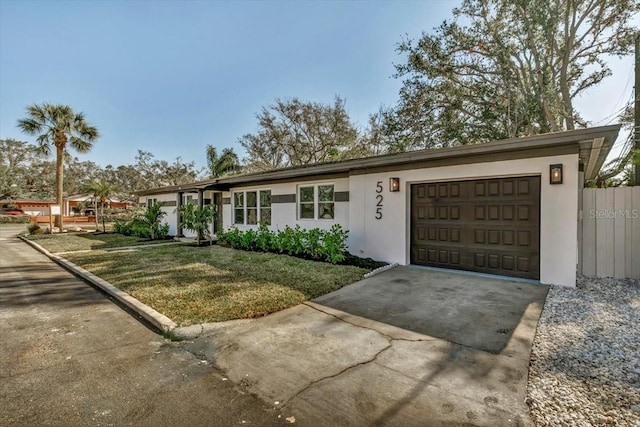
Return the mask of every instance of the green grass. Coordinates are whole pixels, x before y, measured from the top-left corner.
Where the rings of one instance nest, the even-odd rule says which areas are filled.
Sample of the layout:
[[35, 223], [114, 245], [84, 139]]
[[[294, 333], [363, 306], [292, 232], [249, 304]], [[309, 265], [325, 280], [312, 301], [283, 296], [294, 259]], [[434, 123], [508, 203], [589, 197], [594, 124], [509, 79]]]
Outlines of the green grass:
[[53, 253], [99, 249], [161, 243], [165, 243], [168, 241], [157, 241], [141, 240], [137, 237], [133, 236], [126, 236], [115, 233], [108, 233], [104, 234], [98, 233], [66, 233], [62, 234], [28, 236], [29, 239], [39, 244], [49, 251]]
[[133, 250], [126, 250], [113, 252], [97, 251], [69, 254], [66, 258], [110, 282], [117, 287], [164, 314], [183, 327], [193, 324], [263, 316], [292, 306], [335, 290], [361, 279], [368, 270], [349, 266], [335, 265], [305, 260], [284, 255], [242, 251], [221, 247], [164, 246]]

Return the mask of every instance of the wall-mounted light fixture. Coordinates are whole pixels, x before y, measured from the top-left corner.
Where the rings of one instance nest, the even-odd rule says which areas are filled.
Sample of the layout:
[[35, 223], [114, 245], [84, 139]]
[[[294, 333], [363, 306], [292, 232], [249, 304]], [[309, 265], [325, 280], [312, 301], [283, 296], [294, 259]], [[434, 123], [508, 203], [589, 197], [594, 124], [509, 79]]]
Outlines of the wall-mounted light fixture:
[[561, 164], [552, 164], [554, 165], [550, 165], [550, 184], [562, 184], [563, 182], [563, 165]]
[[390, 190], [390, 192], [399, 192], [400, 190], [400, 178], [396, 177], [392, 177], [389, 182]]

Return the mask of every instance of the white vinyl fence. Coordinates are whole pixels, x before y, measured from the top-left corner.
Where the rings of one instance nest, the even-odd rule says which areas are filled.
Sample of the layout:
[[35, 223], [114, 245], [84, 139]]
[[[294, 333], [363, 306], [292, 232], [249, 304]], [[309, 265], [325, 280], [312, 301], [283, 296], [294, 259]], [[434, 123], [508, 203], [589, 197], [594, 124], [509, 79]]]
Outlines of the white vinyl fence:
[[640, 186], [632, 187], [608, 188], [601, 189], [587, 188], [581, 190], [582, 213], [578, 231], [579, 247], [578, 274], [591, 277], [640, 278]]

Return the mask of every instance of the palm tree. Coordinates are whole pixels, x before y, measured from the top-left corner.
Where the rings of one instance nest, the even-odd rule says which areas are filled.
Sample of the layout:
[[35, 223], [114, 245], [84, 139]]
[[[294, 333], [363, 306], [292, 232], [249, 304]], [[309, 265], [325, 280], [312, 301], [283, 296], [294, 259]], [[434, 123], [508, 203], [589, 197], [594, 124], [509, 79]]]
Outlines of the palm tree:
[[150, 239], [155, 240], [159, 238], [160, 234], [159, 232], [162, 225], [162, 219], [167, 213], [161, 209], [163, 205], [161, 202], [154, 202], [138, 212], [136, 216], [136, 219], [149, 228], [150, 235]]
[[179, 208], [178, 211], [182, 220], [180, 226], [189, 231], [196, 233], [196, 244], [200, 246], [202, 239], [210, 239], [211, 235], [209, 228], [210, 224], [215, 220], [217, 215], [212, 205], [204, 205], [202, 208], [194, 204], [188, 203]]
[[104, 218], [104, 206], [111, 196], [115, 191], [115, 188], [112, 184], [105, 181], [100, 181], [96, 180], [85, 183], [83, 187], [84, 191], [92, 195], [93, 198], [96, 205], [96, 230], [98, 227], [98, 218], [97, 213], [98, 201], [100, 205], [100, 216], [102, 219], [103, 228], [103, 232], [106, 232], [106, 228]]
[[234, 173], [239, 172], [240, 168], [240, 163], [237, 155], [233, 150], [233, 148], [227, 148], [223, 149], [222, 154], [218, 156], [216, 148], [208, 144], [206, 151], [210, 178], [215, 178]]
[[[18, 120], [17, 126], [25, 133], [29, 135], [38, 135], [36, 140], [40, 151], [45, 154], [49, 154], [53, 145], [56, 151], [56, 193], [57, 205], [63, 206], [63, 174], [65, 154], [67, 149], [67, 144], [80, 153], [86, 153], [92, 148], [92, 144], [99, 136], [99, 130], [87, 122], [83, 113], [75, 113], [71, 107], [66, 105], [44, 103], [40, 105], [36, 104], [27, 107], [27, 118]], [[56, 217], [56, 226], [62, 231], [62, 214]]]

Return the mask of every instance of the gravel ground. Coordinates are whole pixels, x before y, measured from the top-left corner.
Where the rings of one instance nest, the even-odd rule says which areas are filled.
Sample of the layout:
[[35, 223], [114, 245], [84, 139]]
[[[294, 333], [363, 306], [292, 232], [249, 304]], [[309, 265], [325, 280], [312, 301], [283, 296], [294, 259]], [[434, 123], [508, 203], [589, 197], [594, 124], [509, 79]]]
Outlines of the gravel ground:
[[550, 290], [539, 323], [532, 351], [527, 400], [536, 426], [640, 426], [640, 280], [579, 278], [577, 288], [553, 286]]

